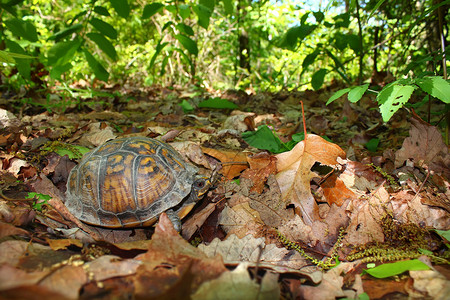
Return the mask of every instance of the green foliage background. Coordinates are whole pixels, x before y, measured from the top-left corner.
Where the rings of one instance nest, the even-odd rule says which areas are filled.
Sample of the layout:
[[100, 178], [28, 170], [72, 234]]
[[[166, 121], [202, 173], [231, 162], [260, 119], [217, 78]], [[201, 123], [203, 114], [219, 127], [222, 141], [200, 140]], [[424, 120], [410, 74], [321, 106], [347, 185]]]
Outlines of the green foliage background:
[[[314, 1], [236, 1], [228, 0], [168, 1], [162, 2], [123, 0], [81, 0], [69, 1], [33, 0], [29, 1], [1, 0], [0, 11], [0, 51], [2, 85], [16, 88], [23, 87], [67, 85], [83, 80], [91, 84], [94, 79], [117, 84], [131, 83], [136, 86], [197, 84], [205, 88], [223, 89], [230, 88], [250, 88], [256, 90], [302, 89], [307, 88], [318, 89], [336, 79], [351, 84], [361, 84], [379, 70], [398, 78], [406, 76], [443, 75], [438, 20], [438, 13], [441, 8], [443, 32], [448, 32], [450, 18], [448, 14], [449, 0], [436, 3], [430, 0], [414, 1], [403, 0], [397, 1], [324, 1], [321, 6]], [[248, 59], [247, 66], [243, 66], [241, 54]], [[374, 71], [375, 60], [378, 67]]]

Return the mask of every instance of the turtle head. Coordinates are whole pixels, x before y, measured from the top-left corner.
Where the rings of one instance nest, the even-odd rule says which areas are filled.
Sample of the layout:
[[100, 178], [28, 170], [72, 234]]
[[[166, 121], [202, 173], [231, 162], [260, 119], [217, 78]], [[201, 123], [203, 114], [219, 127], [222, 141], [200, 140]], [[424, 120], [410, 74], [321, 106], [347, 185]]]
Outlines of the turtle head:
[[194, 180], [191, 191], [190, 197], [192, 202], [198, 202], [205, 194], [208, 191], [212, 184], [211, 178], [207, 176], [203, 175], [197, 175]]

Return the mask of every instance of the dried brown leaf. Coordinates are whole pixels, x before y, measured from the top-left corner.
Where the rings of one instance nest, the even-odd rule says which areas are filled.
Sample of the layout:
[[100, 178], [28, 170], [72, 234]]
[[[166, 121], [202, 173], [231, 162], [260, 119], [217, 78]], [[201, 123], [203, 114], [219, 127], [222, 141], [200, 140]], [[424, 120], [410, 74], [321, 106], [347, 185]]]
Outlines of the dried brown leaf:
[[228, 235], [233, 233], [240, 237], [243, 237], [248, 234], [252, 234], [256, 236], [260, 236], [263, 230], [264, 224], [260, 217], [258, 212], [250, 207], [248, 201], [231, 207], [226, 204], [219, 217], [219, 223]]
[[276, 173], [276, 157], [272, 156], [265, 152], [260, 153], [252, 156], [248, 156], [247, 158], [250, 168], [245, 170], [240, 177], [250, 179], [253, 183], [253, 185], [249, 192], [255, 192], [261, 194], [263, 190], [268, 177], [271, 175]]
[[254, 267], [267, 268], [279, 273], [291, 273], [306, 277], [315, 283], [320, 282], [322, 273], [316, 268], [311, 266], [307, 267], [310, 263], [296, 251], [283, 248], [279, 248], [274, 244], [265, 244], [264, 238], [255, 238], [250, 234], [240, 239], [234, 234], [229, 236], [223, 241], [216, 238], [208, 245], [199, 245], [199, 249], [203, 251], [208, 257], [213, 257], [219, 254], [223, 257], [225, 264], [230, 265], [237, 265], [245, 261], [249, 266]]
[[122, 260], [120, 257], [111, 255], [104, 255], [90, 262], [85, 264], [84, 267], [89, 273], [93, 280], [100, 281], [105, 280], [110, 278], [126, 276], [132, 275], [136, 273], [137, 269], [142, 263], [141, 261], [132, 259], [128, 259]]
[[318, 176], [310, 170], [316, 162], [326, 165], [337, 165], [337, 157], [345, 158], [345, 152], [337, 145], [329, 142], [318, 136], [310, 134], [307, 139], [299, 143], [290, 151], [276, 155], [277, 161], [277, 173], [276, 178], [282, 194], [282, 198], [287, 204], [291, 203], [300, 209], [306, 225], [312, 225], [314, 221], [319, 220], [318, 207], [310, 189], [310, 182], [313, 177]]
[[136, 275], [133, 279], [137, 295], [144, 298], [168, 296], [183, 292], [185, 297], [195, 290], [204, 282], [218, 277], [222, 273], [227, 271], [220, 257], [209, 258], [202, 252], [185, 241], [175, 230], [172, 223], [164, 212], [160, 217], [147, 252], [135, 258], [142, 261], [142, 265], [138, 267]]
[[450, 154], [449, 149], [445, 143], [439, 130], [435, 127], [425, 122], [416, 116], [412, 116], [411, 123], [410, 136], [404, 140], [402, 148], [396, 152], [395, 159], [396, 168], [400, 166], [408, 159], [413, 159], [416, 165], [426, 167], [431, 171], [444, 174], [448, 178], [450, 178]]
[[211, 148], [201, 147], [204, 153], [213, 157], [220, 161], [222, 164], [222, 168], [220, 172], [223, 175], [228, 179], [232, 179], [240, 175], [242, 171], [248, 168], [247, 159], [247, 154], [241, 151], [225, 150], [219, 150]]

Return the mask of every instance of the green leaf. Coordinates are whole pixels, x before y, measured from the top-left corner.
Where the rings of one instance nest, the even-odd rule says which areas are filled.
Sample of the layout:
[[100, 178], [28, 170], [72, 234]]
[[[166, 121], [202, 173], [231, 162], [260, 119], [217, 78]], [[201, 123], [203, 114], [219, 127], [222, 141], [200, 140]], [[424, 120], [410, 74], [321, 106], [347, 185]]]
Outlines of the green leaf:
[[[19, 74], [28, 80], [31, 80], [31, 65], [32, 59], [26, 58], [20, 58], [16, 57], [14, 59], [17, 65], [17, 68], [19, 72]], [[21, 54], [26, 57], [26, 51], [17, 43], [13, 41], [7, 40], [5, 40], [5, 43], [8, 49], [12, 52], [16, 53]]]
[[73, 67], [71, 63], [66, 63], [68, 64], [61, 65], [57, 65], [52, 67], [50, 71], [50, 77], [53, 79], [57, 79], [57, 80], [61, 79], [61, 75], [66, 72], [70, 70]]
[[283, 38], [282, 43], [281, 41], [280, 47], [289, 49], [293, 50], [297, 45], [299, 41], [303, 41], [306, 37], [314, 31], [317, 26], [316, 25], [302, 24], [303, 25], [293, 27], [288, 29]]
[[327, 101], [326, 105], [328, 105], [342, 96], [346, 93], [350, 91], [352, 89], [350, 88], [346, 88], [344, 89], [338, 90], [338, 91], [334, 93], [332, 97]]
[[374, 138], [370, 140], [365, 144], [365, 147], [371, 152], [376, 152], [380, 141], [378, 138]]
[[198, 20], [198, 24], [205, 29], [206, 29], [209, 27], [210, 19], [212, 13], [210, 9], [207, 7], [203, 5], [199, 4], [200, 5], [193, 6], [193, 9], [196, 14], [197, 14]]
[[90, 67], [93, 71], [96, 77], [100, 80], [107, 82], [109, 77], [109, 73], [106, 70], [94, 57], [87, 49], [83, 49], [86, 59]]
[[248, 131], [241, 134], [243, 139], [251, 146], [258, 149], [262, 149], [267, 150], [273, 153], [278, 153], [282, 152], [283, 146], [282, 148], [282, 143], [278, 137], [265, 125], [261, 125], [257, 131]]
[[379, 0], [374, 7], [371, 12], [368, 18], [366, 19], [368, 20], [375, 14], [377, 10], [385, 0]]
[[364, 270], [364, 272], [369, 274], [374, 277], [379, 278], [385, 278], [401, 274], [407, 271], [418, 270], [430, 270], [429, 266], [417, 259], [412, 260], [400, 261], [393, 263], [389, 263], [383, 264], [371, 269]]
[[313, 14], [315, 18], [317, 23], [321, 23], [323, 21], [325, 16], [323, 12], [317, 11], [318, 12], [313, 12]]
[[361, 52], [361, 48], [360, 39], [357, 35], [353, 34], [347, 34], [346, 37], [347, 42], [350, 48], [357, 54], [358, 54]]
[[307, 55], [302, 63], [302, 68], [305, 69], [310, 66], [310, 65], [314, 63], [315, 60], [320, 52], [320, 50], [319, 49], [315, 49], [314, 52]]
[[115, 49], [111, 42], [105, 37], [101, 34], [97, 33], [87, 33], [86, 36], [97, 44], [99, 48], [113, 60], [117, 60], [117, 54]]
[[449, 242], [450, 242], [450, 230], [435, 230], [440, 236], [444, 238]]
[[198, 104], [198, 107], [204, 108], [208, 108], [227, 109], [237, 109], [238, 107], [237, 105], [225, 99], [217, 98], [209, 98], [209, 99], [202, 101]]
[[16, 64], [15, 63], [15, 61], [12, 54], [14, 54], [13, 53], [1, 50], [0, 51], [0, 63]]
[[367, 90], [369, 86], [369, 84], [364, 84], [364, 85], [351, 88], [350, 92], [349, 90], [348, 98], [350, 102], [354, 103], [358, 102]]
[[106, 8], [102, 6], [95, 6], [94, 8], [94, 12], [95, 12], [100, 15], [106, 16], [110, 16], [110, 14]]
[[143, 12], [142, 19], [147, 19], [149, 18], [160, 11], [161, 11], [164, 6], [165, 5], [157, 2], [155, 2], [150, 4], [145, 5]]
[[192, 36], [194, 35], [194, 32], [191, 26], [189, 26], [183, 23], [180, 23], [175, 26], [181, 33]]
[[9, 20], [5, 20], [4, 23], [9, 30], [14, 34], [27, 40], [33, 42], [37, 42], [38, 40], [37, 32], [35, 27], [31, 22], [22, 20], [20, 19], [14, 18]]
[[110, 2], [112, 6], [120, 17], [124, 18], [124, 19], [128, 18], [128, 17], [130, 13], [130, 7], [127, 0], [110, 0]]
[[26, 198], [29, 199], [36, 199], [36, 200], [33, 204], [33, 209], [37, 210], [38, 211], [42, 211], [42, 207], [45, 203], [47, 206], [48, 202], [48, 199], [49, 201], [52, 197], [48, 195], [34, 192], [29, 192]]
[[428, 77], [416, 79], [415, 82], [420, 88], [430, 95], [439, 99], [445, 103], [450, 103], [450, 83], [445, 80], [442, 77], [435, 76], [431, 77]]
[[116, 39], [117, 37], [117, 32], [112, 25], [101, 20], [97, 18], [92, 18], [89, 22], [99, 31], [104, 35], [112, 39]]
[[182, 19], [184, 20], [188, 18], [190, 18], [189, 17], [191, 13], [190, 6], [186, 4], [180, 4], [178, 7], [178, 12]]
[[210, 11], [213, 11], [214, 9], [215, 4], [215, 0], [199, 0], [199, 4], [200, 4], [210, 9]]
[[162, 38], [158, 43], [156, 47], [155, 52], [151, 59], [150, 63], [149, 68], [152, 69], [155, 63], [156, 59], [156, 58], [160, 53], [163, 49], [164, 47], [168, 45], [168, 42], [162, 43], [161, 45]]
[[174, 36], [183, 46], [184, 48], [188, 50], [190, 54], [197, 56], [198, 54], [198, 50], [196, 42], [191, 39], [191, 38], [181, 34], [178, 34]]
[[55, 66], [60, 66], [65, 65], [70, 62], [71, 62], [73, 57], [80, 46], [82, 42], [78, 39], [74, 39], [76, 40], [56, 43], [48, 52], [48, 65]]
[[377, 100], [380, 105], [380, 111], [384, 122], [388, 122], [395, 112], [402, 108], [404, 104], [408, 101], [412, 93], [414, 92], [415, 88], [414, 86], [408, 86], [410, 85], [404, 86], [395, 84], [388, 87], [383, 88], [383, 90], [377, 95]]
[[60, 31], [49, 38], [48, 40], [54, 40], [57, 42], [65, 37], [70, 35], [81, 30], [83, 26], [81, 25], [83, 24], [75, 24]]
[[234, 13], [234, 9], [233, 2], [232, 0], [222, 0], [222, 1], [224, 5], [225, 13], [228, 15], [232, 15]]
[[318, 90], [322, 85], [324, 81], [324, 78], [328, 71], [327, 69], [320, 69], [312, 75], [311, 84], [314, 90]]
[[188, 101], [184, 100], [181, 100], [183, 101], [179, 104], [182, 108], [185, 113], [190, 112], [194, 110], [194, 108]]

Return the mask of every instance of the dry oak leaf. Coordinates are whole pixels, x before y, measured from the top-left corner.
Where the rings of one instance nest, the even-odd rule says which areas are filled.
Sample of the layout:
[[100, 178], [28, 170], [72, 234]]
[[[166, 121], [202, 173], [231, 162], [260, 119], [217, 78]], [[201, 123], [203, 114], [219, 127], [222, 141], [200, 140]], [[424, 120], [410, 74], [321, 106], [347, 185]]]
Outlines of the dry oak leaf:
[[251, 168], [247, 169], [242, 173], [241, 178], [248, 178], [253, 182], [253, 186], [250, 190], [250, 192], [262, 193], [266, 182], [269, 175], [276, 173], [276, 158], [273, 156], [265, 152], [261, 152], [252, 156], [247, 157], [250, 167]]
[[165, 213], [162, 213], [151, 240], [147, 252], [134, 258], [143, 262], [137, 269], [136, 274], [133, 278], [136, 293], [136, 297], [146, 299], [157, 297], [171, 299], [178, 297], [188, 298], [203, 282], [217, 278], [224, 272], [228, 272], [223, 263], [221, 257], [209, 258], [201, 251], [191, 245], [180, 236]]
[[211, 148], [201, 147], [204, 153], [215, 158], [221, 162], [222, 166], [220, 173], [228, 179], [232, 179], [240, 175], [242, 171], [248, 168], [247, 159], [247, 153], [241, 151], [225, 150], [219, 150]]
[[224, 208], [220, 214], [218, 224], [222, 226], [223, 230], [228, 234], [235, 234], [239, 237], [243, 237], [248, 234], [253, 234], [256, 236], [262, 235], [263, 229], [265, 225], [257, 211], [250, 207], [248, 202], [244, 202], [231, 207], [226, 204]]
[[317, 162], [326, 165], [333, 166], [339, 163], [335, 160], [339, 157], [345, 158], [346, 154], [338, 145], [329, 142], [317, 135], [309, 134], [305, 140], [300, 142], [290, 151], [276, 155], [277, 161], [277, 171], [276, 178], [282, 194], [283, 201], [287, 204], [292, 203], [301, 210], [305, 224], [311, 226], [313, 222], [319, 220], [318, 207], [310, 189], [310, 180], [318, 175], [311, 171], [311, 167]]
[[362, 245], [373, 241], [378, 242], [384, 242], [384, 235], [379, 221], [386, 215], [386, 210], [393, 211], [392, 205], [390, 203], [390, 198], [389, 194], [383, 186], [381, 185], [369, 199], [365, 200], [350, 202], [346, 210], [350, 212], [350, 223], [347, 229], [347, 235], [344, 237], [343, 244], [355, 245]]
[[299, 275], [307, 278], [314, 283], [319, 283], [322, 277], [322, 273], [318, 268], [311, 266], [309, 261], [302, 256], [295, 250], [288, 250], [285, 248], [279, 248], [274, 244], [265, 244], [264, 238], [256, 238], [249, 234], [240, 239], [236, 235], [232, 234], [222, 241], [216, 237], [209, 245], [199, 245], [199, 249], [203, 251], [208, 257], [213, 257], [219, 254], [223, 257], [225, 264], [230, 265], [237, 265], [243, 262], [248, 263], [250, 267], [258, 267], [272, 270], [278, 273], [289, 273]]
[[124, 260], [117, 256], [111, 255], [104, 255], [88, 263], [83, 266], [89, 273], [92, 279], [96, 281], [100, 281], [116, 277], [128, 276], [136, 273], [137, 268], [143, 263], [139, 260], [131, 259], [124, 259]]
[[402, 148], [396, 152], [395, 159], [395, 166], [398, 167], [402, 165], [406, 159], [414, 159], [415, 165], [428, 167], [428, 170], [443, 174], [448, 178], [450, 178], [450, 154], [448, 146], [444, 142], [441, 134], [437, 128], [427, 123], [416, 116], [412, 116], [411, 121], [410, 136], [404, 140]]

